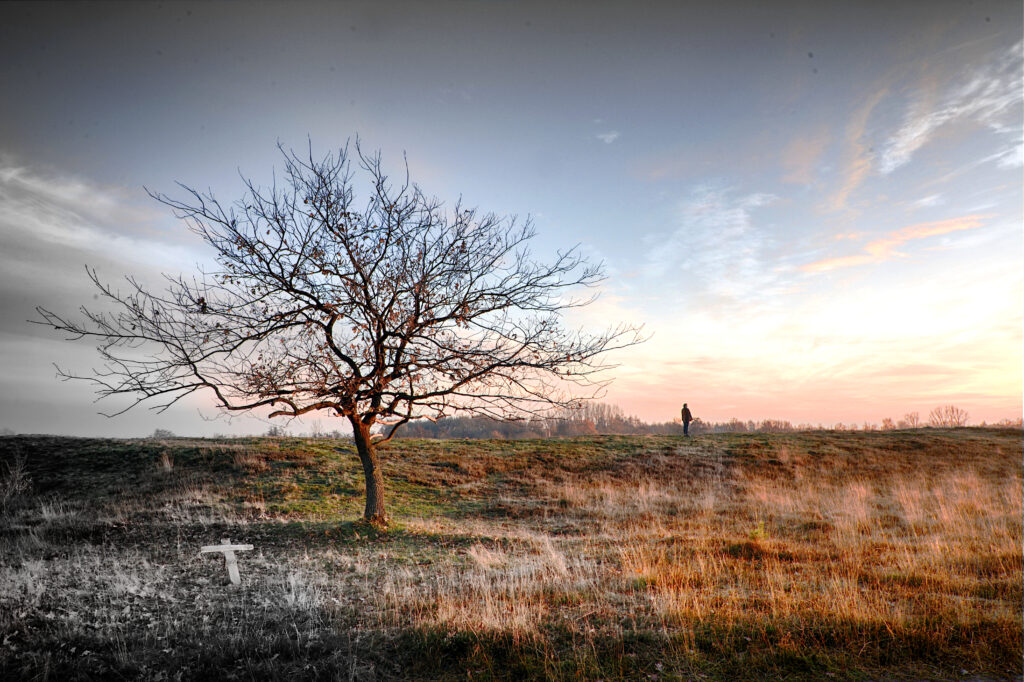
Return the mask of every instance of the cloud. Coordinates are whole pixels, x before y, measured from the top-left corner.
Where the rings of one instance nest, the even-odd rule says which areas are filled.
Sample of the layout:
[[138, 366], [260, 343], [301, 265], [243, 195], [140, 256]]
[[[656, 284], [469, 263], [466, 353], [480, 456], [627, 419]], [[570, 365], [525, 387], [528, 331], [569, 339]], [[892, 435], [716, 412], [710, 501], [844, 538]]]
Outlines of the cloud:
[[879, 160], [879, 169], [882, 174], [889, 174], [908, 163], [916, 152], [929, 142], [942, 126], [958, 121], [971, 120], [987, 126], [1000, 133], [1010, 133], [1014, 139], [1013, 148], [1020, 149], [1019, 112], [1015, 110], [1022, 100], [1021, 81], [1022, 77], [1021, 62], [1022, 41], [1002, 53], [993, 54], [984, 65], [970, 73], [947, 89], [936, 107], [932, 102], [934, 95], [927, 89], [921, 90], [906, 111], [900, 129], [886, 141]]
[[62, 383], [55, 378], [53, 363], [84, 374], [99, 361], [92, 342], [70, 343], [52, 329], [26, 321], [37, 318], [36, 305], [74, 316], [77, 306], [86, 305], [93, 311], [104, 311], [108, 303], [97, 296], [84, 271], [85, 263], [96, 268], [103, 279], [116, 285], [121, 275], [129, 274], [158, 291], [167, 285], [160, 272], [191, 271], [204, 254], [194, 249], [202, 243], [162, 206], [150, 206], [142, 192], [31, 168], [0, 154], [0, 312], [0, 413], [5, 421], [0, 425], [25, 432], [89, 435], [141, 435], [159, 426], [178, 432], [211, 434], [215, 432], [252, 433], [267, 427], [248, 417], [234, 423], [221, 421], [207, 423], [196, 418], [198, 407], [206, 417], [217, 414], [203, 398], [187, 399], [160, 417], [141, 411], [113, 421], [95, 414], [115, 404], [91, 405], [96, 397], [94, 387], [82, 382]]
[[841, 184], [839, 188], [826, 202], [826, 209], [833, 211], [841, 211], [846, 209], [850, 195], [864, 182], [872, 168], [874, 161], [874, 154], [871, 146], [866, 139], [868, 122], [874, 110], [889, 91], [889, 87], [880, 87], [864, 100], [863, 104], [854, 112], [844, 131], [844, 148]]
[[825, 259], [803, 265], [799, 268], [805, 272], [815, 273], [868, 264], [884, 262], [905, 255], [897, 251], [897, 248], [908, 242], [951, 233], [979, 228], [984, 225], [983, 221], [992, 216], [984, 215], [969, 215], [961, 217], [939, 221], [917, 223], [893, 232], [865, 245], [863, 253]]
[[848, 233], [840, 233], [835, 235], [834, 238], [837, 241], [851, 240], [854, 241], [862, 239], [866, 234], [862, 232], [850, 232]]
[[820, 158], [831, 141], [831, 136], [826, 129], [821, 129], [816, 134], [799, 136], [793, 139], [781, 153], [781, 163], [786, 172], [782, 179], [787, 183], [808, 185], [814, 181]]
[[597, 138], [606, 144], [610, 144], [620, 137], [620, 132], [614, 130], [606, 132], [595, 134], [596, 139]]
[[204, 254], [197, 250], [200, 240], [160, 207], [137, 203], [129, 190], [53, 173], [43, 173], [0, 155], [0, 307], [5, 313], [0, 319], [0, 331], [38, 336], [41, 328], [26, 324], [24, 320], [35, 317], [33, 310], [37, 305], [64, 312], [83, 303], [93, 304], [93, 291], [85, 272], [85, 265], [96, 268], [104, 281], [115, 281], [128, 274], [159, 289], [165, 284], [160, 272], [174, 273], [193, 270]]
[[932, 194], [917, 200], [912, 203], [913, 206], [917, 208], [923, 208], [939, 206], [945, 203], [944, 197], [940, 194]]
[[648, 249], [644, 274], [654, 291], [672, 288], [682, 298], [692, 295], [712, 297], [717, 302], [761, 299], [779, 290], [779, 271], [767, 260], [766, 252], [773, 242], [766, 231], [756, 225], [753, 216], [754, 210], [775, 203], [778, 197], [764, 192], [737, 196], [727, 189], [703, 185], [693, 189], [690, 195], [680, 203], [677, 216], [678, 228], [669, 234], [646, 235], [644, 242]]
[[1018, 142], [1009, 149], [1007, 149], [997, 154], [994, 159], [999, 167], [1008, 169], [1021, 168], [1024, 164], [1024, 139], [1018, 134]]
[[181, 266], [191, 269], [198, 257], [191, 249], [197, 245], [197, 239], [162, 207], [139, 204], [136, 198], [142, 191], [134, 193], [122, 187], [105, 186], [74, 177], [42, 173], [0, 156], [0, 231], [7, 246], [18, 245], [35, 249], [76, 250], [136, 264], [141, 263], [157, 267]]

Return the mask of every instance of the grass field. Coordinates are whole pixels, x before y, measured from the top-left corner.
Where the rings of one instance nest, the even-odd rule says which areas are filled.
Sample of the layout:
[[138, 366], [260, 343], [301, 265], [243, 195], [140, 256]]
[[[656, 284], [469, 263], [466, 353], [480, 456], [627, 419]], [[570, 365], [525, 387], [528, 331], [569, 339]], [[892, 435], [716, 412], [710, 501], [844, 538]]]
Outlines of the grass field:
[[[354, 521], [363, 511], [361, 471], [350, 444], [343, 441], [286, 439], [126, 441], [28, 437], [0, 438], [3, 507], [0, 532], [0, 678], [7, 679], [700, 679], [1005, 679], [1022, 673], [1022, 433], [1014, 429], [924, 429], [910, 431], [719, 435], [695, 437], [604, 437], [523, 441], [398, 441], [382, 451], [393, 523], [384, 531]], [[198, 550], [223, 538], [256, 546], [240, 555], [242, 585], [227, 586], [223, 561]]]

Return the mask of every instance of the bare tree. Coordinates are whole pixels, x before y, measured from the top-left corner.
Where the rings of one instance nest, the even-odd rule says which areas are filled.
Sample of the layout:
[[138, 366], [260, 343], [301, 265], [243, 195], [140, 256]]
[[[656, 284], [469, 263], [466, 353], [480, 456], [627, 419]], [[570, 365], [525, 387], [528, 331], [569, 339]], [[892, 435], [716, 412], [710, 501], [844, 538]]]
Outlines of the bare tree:
[[953, 405], [945, 405], [934, 408], [929, 415], [929, 425], [936, 427], [961, 427], [967, 425], [969, 416], [968, 412]]
[[920, 417], [918, 412], [915, 411], [905, 414], [903, 420], [908, 428], [917, 428], [920, 424]]
[[[380, 154], [365, 155], [356, 143], [354, 156], [346, 148], [320, 159], [284, 150], [284, 181], [264, 190], [246, 178], [243, 198], [230, 205], [183, 185], [184, 200], [150, 192], [214, 250], [218, 268], [188, 277], [169, 277], [166, 292], [152, 292], [130, 277], [124, 293], [100, 281], [94, 270], [87, 271], [102, 297], [114, 306], [113, 314], [81, 309], [77, 320], [38, 307], [39, 321], [76, 338], [97, 338], [104, 367], [85, 377], [58, 369], [59, 376], [93, 381], [100, 397], [123, 396], [130, 400], [116, 415], [147, 400], [159, 411], [195, 392], [206, 391], [227, 412], [270, 409], [270, 417], [293, 418], [313, 411], [344, 418], [350, 423], [366, 483], [365, 519], [386, 522], [383, 477], [375, 446], [390, 440], [403, 423], [463, 412], [503, 418], [539, 415], [569, 407], [601, 391], [604, 352], [640, 342], [639, 330], [622, 324], [594, 336], [564, 327], [561, 314], [590, 302], [576, 293], [603, 280], [602, 266], [587, 263], [576, 249], [558, 253], [548, 265], [534, 261], [527, 246], [534, 233], [530, 222], [480, 212], [456, 202], [451, 208], [423, 194], [407, 177], [393, 184], [382, 170]], [[368, 193], [358, 207], [354, 177], [366, 178]]]

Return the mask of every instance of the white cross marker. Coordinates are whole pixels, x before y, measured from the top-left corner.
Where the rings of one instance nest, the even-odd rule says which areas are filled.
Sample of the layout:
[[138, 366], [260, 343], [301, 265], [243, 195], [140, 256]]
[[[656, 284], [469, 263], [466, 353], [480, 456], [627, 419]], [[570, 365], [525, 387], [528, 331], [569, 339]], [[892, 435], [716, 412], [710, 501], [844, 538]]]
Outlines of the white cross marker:
[[249, 551], [253, 550], [253, 545], [232, 545], [229, 539], [221, 539], [222, 545], [202, 546], [200, 553], [217, 552], [222, 552], [224, 555], [229, 577], [232, 584], [236, 585], [240, 584], [240, 579], [235, 551]]

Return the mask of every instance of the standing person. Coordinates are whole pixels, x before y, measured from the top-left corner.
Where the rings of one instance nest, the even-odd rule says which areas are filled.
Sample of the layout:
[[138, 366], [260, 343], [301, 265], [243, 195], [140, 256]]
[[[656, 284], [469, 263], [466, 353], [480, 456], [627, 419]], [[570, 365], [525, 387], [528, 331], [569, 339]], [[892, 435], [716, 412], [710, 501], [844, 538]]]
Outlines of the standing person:
[[688, 436], [688, 430], [689, 424], [693, 419], [692, 415], [686, 403], [684, 403], [681, 413], [684, 432], [684, 436]]

